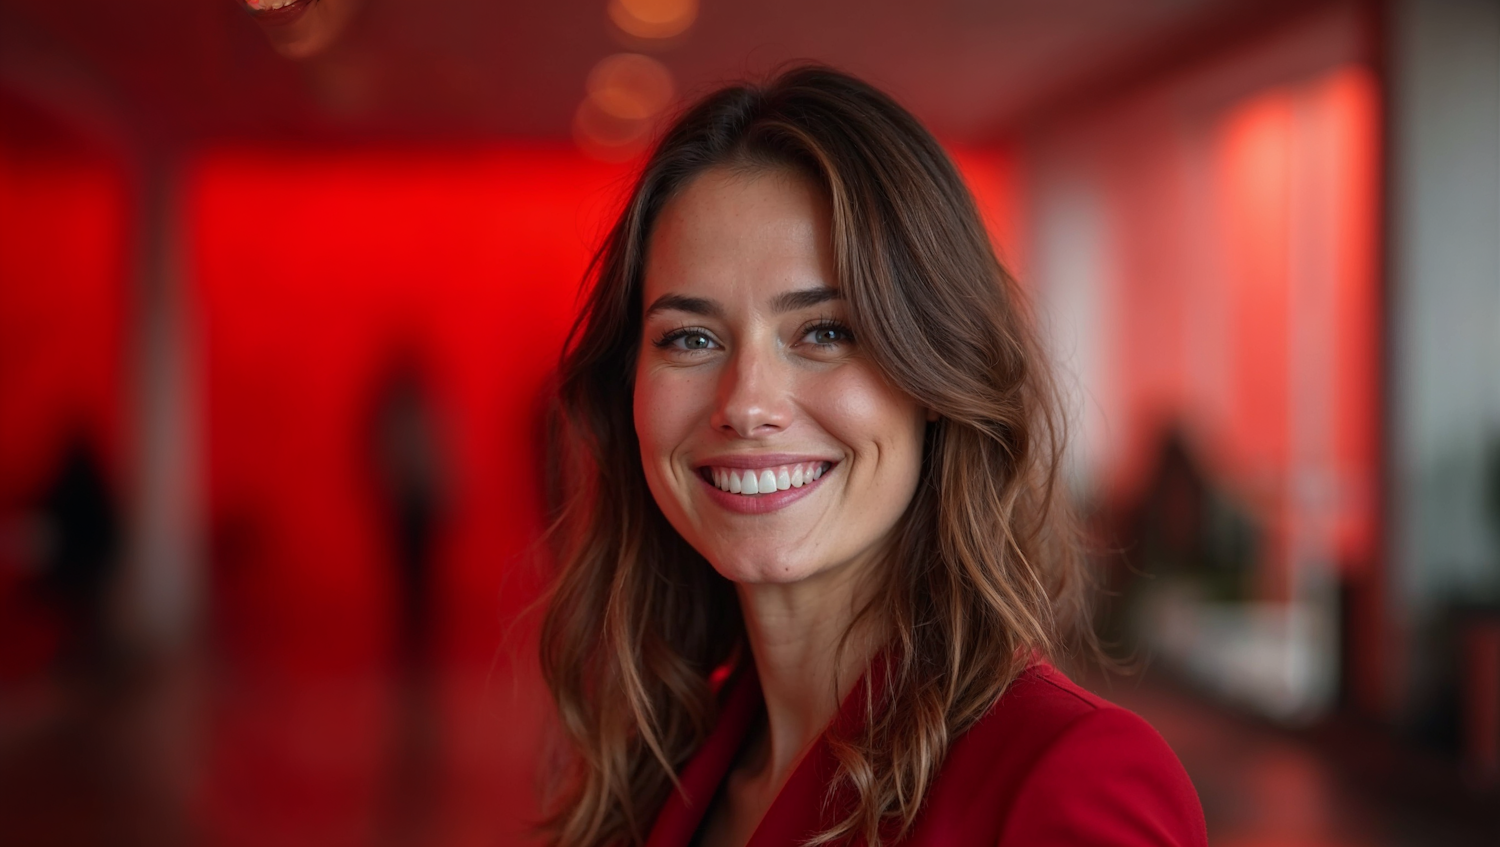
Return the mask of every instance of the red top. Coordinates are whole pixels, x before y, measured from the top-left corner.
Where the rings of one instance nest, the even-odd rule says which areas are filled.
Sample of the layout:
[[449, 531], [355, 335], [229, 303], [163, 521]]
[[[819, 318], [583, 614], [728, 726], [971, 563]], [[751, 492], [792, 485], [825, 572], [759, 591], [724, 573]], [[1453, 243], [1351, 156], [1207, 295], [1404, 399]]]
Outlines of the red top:
[[[1007, 847], [1166, 847], [1207, 847], [1206, 829], [1198, 796], [1178, 760], [1160, 736], [1143, 719], [1080, 688], [1048, 664], [1036, 664], [1020, 675], [986, 716], [953, 743], [905, 845], [1003, 845]], [[687, 847], [763, 707], [759, 684], [753, 670], [734, 683], [713, 733], [681, 773], [682, 793], [673, 792], [660, 812], [647, 843], [649, 847]], [[821, 737], [789, 778], [751, 838], [749, 847], [777, 847], [802, 843], [833, 820], [824, 799], [837, 763]], [[834, 722], [853, 720], [862, 696], [850, 695]]]

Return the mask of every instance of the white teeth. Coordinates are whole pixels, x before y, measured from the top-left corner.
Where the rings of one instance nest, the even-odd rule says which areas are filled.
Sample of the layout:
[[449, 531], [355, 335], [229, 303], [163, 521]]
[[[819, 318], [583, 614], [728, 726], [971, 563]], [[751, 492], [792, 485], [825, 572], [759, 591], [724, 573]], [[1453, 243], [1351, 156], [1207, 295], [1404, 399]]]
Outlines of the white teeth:
[[734, 494], [750, 495], [767, 494], [808, 485], [823, 475], [825, 462], [806, 462], [769, 468], [740, 470], [725, 468], [709, 467], [709, 474], [714, 485], [721, 490]]

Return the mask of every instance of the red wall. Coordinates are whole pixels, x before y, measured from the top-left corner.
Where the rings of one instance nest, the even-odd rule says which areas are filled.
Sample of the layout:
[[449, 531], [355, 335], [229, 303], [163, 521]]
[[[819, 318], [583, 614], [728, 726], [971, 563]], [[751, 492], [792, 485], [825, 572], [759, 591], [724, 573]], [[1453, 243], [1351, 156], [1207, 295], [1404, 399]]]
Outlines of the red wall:
[[[454, 153], [398, 151], [339, 155], [288, 151], [216, 153], [194, 164], [189, 182], [191, 264], [201, 328], [210, 514], [222, 531], [214, 575], [227, 644], [251, 636], [267, 661], [343, 668], [381, 662], [393, 587], [371, 488], [369, 417], [379, 381], [396, 348], [414, 348], [426, 376], [453, 505], [436, 565], [447, 649], [485, 660], [494, 639], [503, 577], [537, 530], [534, 428], [539, 390], [559, 351], [586, 263], [612, 203], [620, 173], [565, 152], [517, 149]], [[261, 614], [276, 616], [275, 630], [263, 633]]]
[[380, 381], [397, 349], [413, 350], [426, 386], [449, 497], [432, 564], [434, 652], [441, 670], [428, 704], [442, 754], [428, 765], [448, 826], [483, 834], [516, 827], [533, 808], [532, 775], [542, 700], [528, 659], [515, 664], [501, 646], [508, 617], [535, 596], [527, 556], [540, 528], [536, 446], [542, 384], [557, 358], [587, 261], [618, 198], [623, 172], [557, 149], [497, 148], [455, 152], [398, 150], [323, 154], [301, 150], [226, 150], [204, 157], [191, 167], [186, 200], [205, 414], [213, 625], [224, 665], [236, 681], [218, 701], [202, 811], [218, 838], [234, 843], [293, 837], [300, 843], [359, 843], [380, 821], [392, 772], [400, 770], [404, 695], [393, 678], [399, 581], [373, 469], [370, 419]]

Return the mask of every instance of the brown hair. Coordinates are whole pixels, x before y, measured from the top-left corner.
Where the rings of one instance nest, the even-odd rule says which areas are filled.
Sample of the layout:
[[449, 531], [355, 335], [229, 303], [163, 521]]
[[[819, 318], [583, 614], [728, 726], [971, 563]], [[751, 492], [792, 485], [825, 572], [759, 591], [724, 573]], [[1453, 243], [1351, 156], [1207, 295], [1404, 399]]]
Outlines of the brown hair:
[[1058, 398], [1016, 282], [997, 261], [974, 203], [954, 166], [928, 132], [895, 101], [859, 80], [823, 67], [799, 67], [758, 86], [729, 86], [700, 101], [669, 128], [652, 154], [590, 271], [595, 282], [566, 346], [559, 375], [556, 551], [560, 564], [540, 638], [543, 668], [574, 754], [549, 826], [555, 845], [641, 844], [681, 767], [703, 742], [717, 717], [710, 675], [743, 648], [746, 638], [734, 589], [669, 524], [647, 488], [632, 419], [633, 368], [641, 334], [643, 264], [652, 226], [666, 203], [709, 167], [794, 168], [809, 175], [830, 197], [837, 275], [861, 346], [892, 383], [941, 417], [927, 428], [922, 477], [876, 591], [858, 617], [877, 616], [890, 636], [888, 681], [859, 734], [829, 738], [840, 765], [837, 783], [853, 789], [854, 805], [815, 842], [860, 835], [872, 844], [903, 835], [913, 822], [951, 741], [978, 720], [1035, 657], [1054, 657], [1082, 607], [1083, 567], [1058, 481], [1064, 428]]

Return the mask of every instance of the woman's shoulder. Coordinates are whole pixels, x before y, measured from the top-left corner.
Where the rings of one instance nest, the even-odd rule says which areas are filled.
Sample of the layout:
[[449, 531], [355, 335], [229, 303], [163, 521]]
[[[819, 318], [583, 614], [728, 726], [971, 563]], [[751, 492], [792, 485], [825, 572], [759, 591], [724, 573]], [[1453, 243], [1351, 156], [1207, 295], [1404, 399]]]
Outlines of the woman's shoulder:
[[964, 838], [1009, 845], [1050, 843], [1132, 845], [1205, 845], [1206, 835], [1198, 796], [1177, 758], [1159, 734], [1139, 716], [1081, 688], [1048, 664], [1035, 664], [1018, 677], [985, 716], [951, 745], [943, 770], [931, 793], [925, 819], [939, 822], [932, 843], [963, 832]]
[[1102, 712], [1116, 712], [1131, 713], [1079, 686], [1049, 663], [1038, 662], [1031, 665], [1016, 678], [980, 723], [1006, 722], [1012, 725], [1019, 721], [1025, 721], [1033, 731], [1049, 729], [1060, 730], [1078, 720]]
[[1001, 761], [1016, 769], [1018, 777], [1033, 776], [1038, 766], [1055, 765], [1075, 754], [1083, 754], [1095, 765], [1104, 759], [1130, 760], [1138, 766], [1181, 772], [1181, 765], [1167, 744], [1151, 725], [1132, 712], [1082, 688], [1048, 663], [1035, 663], [1020, 674], [984, 717], [953, 744], [949, 763], [957, 765], [972, 757]]

